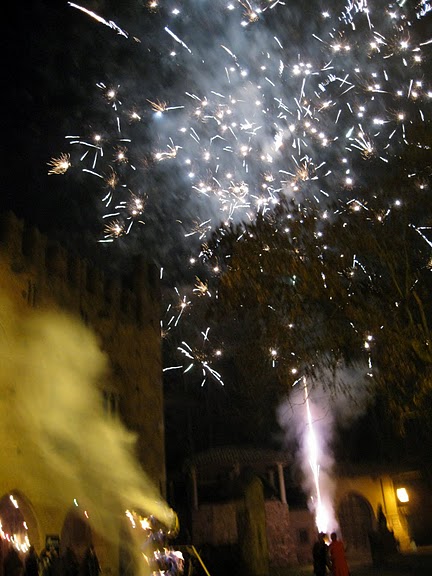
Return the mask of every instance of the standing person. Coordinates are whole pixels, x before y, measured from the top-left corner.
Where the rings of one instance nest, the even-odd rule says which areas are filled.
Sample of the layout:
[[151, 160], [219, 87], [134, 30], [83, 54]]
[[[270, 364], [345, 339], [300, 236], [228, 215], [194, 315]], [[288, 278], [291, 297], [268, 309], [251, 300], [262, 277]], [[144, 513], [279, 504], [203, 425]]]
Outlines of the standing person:
[[39, 559], [34, 546], [30, 546], [26, 557], [24, 563], [24, 576], [38, 576], [39, 572]]
[[49, 576], [50, 570], [50, 556], [49, 551], [45, 546], [40, 553], [39, 560], [39, 576]]
[[97, 556], [94, 549], [92, 544], [87, 550], [84, 557], [81, 572], [82, 576], [99, 576], [101, 570]]
[[11, 546], [5, 557], [4, 562], [4, 576], [22, 576], [24, 567], [23, 563], [16, 549], [12, 546]]
[[6, 543], [4, 539], [0, 536], [0, 576], [4, 576], [4, 560], [6, 547]]
[[50, 557], [49, 568], [46, 576], [59, 576], [62, 574], [62, 570], [61, 561], [57, 548], [51, 546], [50, 553], [49, 551]]
[[331, 533], [331, 541], [329, 547], [329, 551], [331, 566], [331, 572], [333, 576], [349, 576], [349, 570], [345, 554], [345, 550], [344, 545], [342, 541], [338, 540], [336, 532]]
[[64, 576], [78, 576], [79, 570], [79, 564], [75, 552], [69, 547], [67, 547], [64, 553], [61, 557], [61, 571]]
[[312, 550], [313, 560], [313, 564], [314, 572], [315, 576], [325, 576], [328, 564], [328, 547], [325, 540], [327, 535], [321, 531], [318, 535], [318, 539], [315, 543]]

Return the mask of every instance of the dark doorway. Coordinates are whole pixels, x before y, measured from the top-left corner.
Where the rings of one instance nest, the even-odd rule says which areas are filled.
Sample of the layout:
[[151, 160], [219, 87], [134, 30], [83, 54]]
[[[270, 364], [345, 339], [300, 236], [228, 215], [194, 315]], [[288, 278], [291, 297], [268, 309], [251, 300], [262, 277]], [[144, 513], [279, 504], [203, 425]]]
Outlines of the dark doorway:
[[344, 497], [339, 506], [338, 513], [338, 518], [342, 537], [346, 545], [350, 550], [362, 553], [370, 551], [369, 535], [373, 528], [374, 524], [374, 513], [368, 501], [363, 496], [353, 493], [351, 493]]

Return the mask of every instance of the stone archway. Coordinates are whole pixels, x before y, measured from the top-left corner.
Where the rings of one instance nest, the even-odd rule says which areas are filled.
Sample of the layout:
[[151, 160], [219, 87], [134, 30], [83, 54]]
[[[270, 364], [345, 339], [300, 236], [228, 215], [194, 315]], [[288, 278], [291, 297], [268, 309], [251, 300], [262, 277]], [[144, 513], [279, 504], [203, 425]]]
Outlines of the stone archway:
[[367, 499], [361, 495], [351, 492], [344, 497], [340, 502], [338, 508], [338, 519], [341, 531], [342, 537], [349, 550], [360, 553], [370, 553], [370, 548], [369, 535], [374, 526], [374, 514], [371, 506]]
[[14, 490], [0, 498], [0, 519], [3, 533], [11, 537], [15, 535], [18, 546], [22, 545], [24, 552], [26, 549], [26, 542], [34, 545], [36, 549], [40, 548], [42, 544], [38, 524], [31, 505], [25, 496], [19, 491]]

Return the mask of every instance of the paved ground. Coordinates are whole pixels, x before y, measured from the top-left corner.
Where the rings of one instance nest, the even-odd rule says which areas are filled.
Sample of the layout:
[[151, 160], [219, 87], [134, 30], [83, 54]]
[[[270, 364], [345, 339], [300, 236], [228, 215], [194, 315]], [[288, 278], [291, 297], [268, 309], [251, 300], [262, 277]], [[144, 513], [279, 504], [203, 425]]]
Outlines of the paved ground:
[[352, 576], [432, 576], [432, 555], [419, 552], [400, 556], [381, 568], [364, 566], [352, 566]]
[[[424, 549], [419, 549], [415, 552], [407, 554], [402, 554], [388, 562], [383, 567], [378, 567], [362, 564], [350, 564], [351, 576], [432, 576], [432, 548], [426, 548]], [[273, 573], [272, 576], [313, 576], [312, 566], [303, 566], [298, 568]]]
[[[378, 567], [364, 562], [349, 562], [351, 572], [351, 576], [432, 576], [432, 547], [418, 549], [414, 552], [400, 554], [388, 561], [382, 566]], [[284, 569], [274, 569], [270, 572], [270, 576], [313, 576], [313, 570], [312, 565], [306, 565]], [[218, 564], [218, 570], [212, 570], [209, 566], [207, 572], [197, 564], [193, 573], [194, 576], [210, 576], [220, 575], [227, 576], [239, 576], [231, 564], [228, 564], [223, 568]]]

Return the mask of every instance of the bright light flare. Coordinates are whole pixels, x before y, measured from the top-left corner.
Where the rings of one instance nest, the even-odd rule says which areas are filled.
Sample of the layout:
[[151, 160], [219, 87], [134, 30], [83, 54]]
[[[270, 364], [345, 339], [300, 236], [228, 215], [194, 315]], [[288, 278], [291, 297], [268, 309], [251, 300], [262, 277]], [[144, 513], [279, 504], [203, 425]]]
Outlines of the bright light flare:
[[409, 496], [406, 488], [404, 487], [400, 487], [396, 489], [397, 500], [398, 499], [400, 503], [408, 503], [409, 501]]
[[309, 394], [306, 378], [304, 376], [303, 380], [304, 398], [305, 402], [307, 423], [306, 444], [306, 448], [313, 480], [315, 494], [312, 497], [316, 525], [319, 532], [327, 532], [329, 528], [329, 523], [332, 517], [331, 511], [327, 509], [322, 499], [320, 481], [320, 450], [314, 427]]

